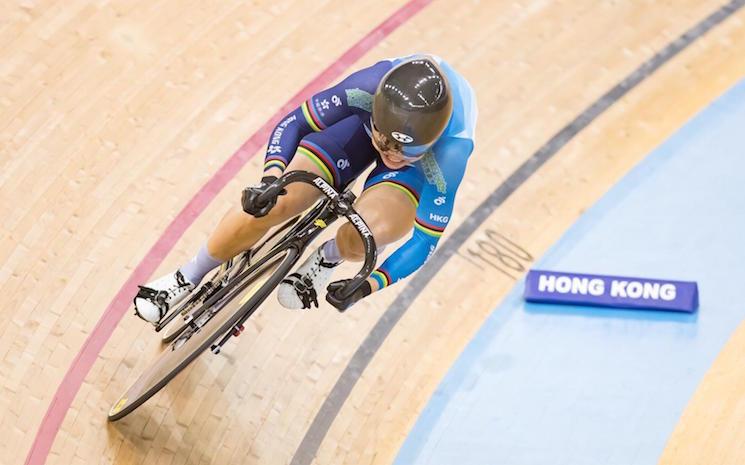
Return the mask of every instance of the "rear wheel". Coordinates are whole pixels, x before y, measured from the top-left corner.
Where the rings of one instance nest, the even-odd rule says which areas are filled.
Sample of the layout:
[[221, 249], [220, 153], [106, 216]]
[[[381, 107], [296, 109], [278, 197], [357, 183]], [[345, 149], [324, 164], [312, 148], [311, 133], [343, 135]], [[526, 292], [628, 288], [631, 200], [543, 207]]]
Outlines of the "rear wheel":
[[113, 406], [108, 415], [109, 422], [118, 420], [130, 413], [165, 386], [174, 377], [221, 336], [232, 330], [233, 326], [247, 314], [251, 314], [281, 281], [298, 259], [299, 253], [293, 246], [277, 253], [255, 269], [247, 269], [245, 273], [208, 300], [206, 307], [198, 317], [183, 331], [173, 341], [145, 371]]

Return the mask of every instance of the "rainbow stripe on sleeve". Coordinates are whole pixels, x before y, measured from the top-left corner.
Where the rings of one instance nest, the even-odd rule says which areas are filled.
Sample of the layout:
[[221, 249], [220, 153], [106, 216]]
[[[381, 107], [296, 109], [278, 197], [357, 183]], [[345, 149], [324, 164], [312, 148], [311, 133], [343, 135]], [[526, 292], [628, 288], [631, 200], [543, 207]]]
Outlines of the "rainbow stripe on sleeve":
[[381, 268], [376, 269], [371, 275], [372, 278], [376, 280], [380, 289], [389, 286], [392, 282], [390, 275], [384, 270]]
[[428, 235], [436, 238], [440, 238], [444, 232], [445, 228], [444, 226], [436, 226], [428, 223], [421, 219], [417, 217], [415, 220], [415, 228], [424, 233]]
[[276, 167], [280, 168], [283, 172], [286, 168], [286, 162], [282, 158], [274, 156], [270, 156], [265, 159], [264, 168], [264, 172], [271, 168]]
[[311, 102], [311, 100], [307, 100], [301, 105], [301, 109], [306, 120], [306, 121], [315, 132], [318, 132], [326, 128], [326, 125], [324, 125]]

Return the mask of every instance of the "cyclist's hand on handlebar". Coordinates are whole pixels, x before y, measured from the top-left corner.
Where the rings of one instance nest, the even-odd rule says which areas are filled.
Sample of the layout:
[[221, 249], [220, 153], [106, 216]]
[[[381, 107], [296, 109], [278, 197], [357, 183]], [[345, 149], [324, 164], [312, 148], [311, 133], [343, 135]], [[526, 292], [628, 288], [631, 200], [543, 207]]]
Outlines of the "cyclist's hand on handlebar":
[[350, 296], [345, 299], [339, 299], [337, 296], [337, 292], [347, 285], [352, 280], [348, 279], [333, 282], [328, 285], [327, 290], [326, 300], [338, 310], [343, 312], [358, 301], [371, 294], [371, 286], [368, 281], [364, 281], [360, 287]]
[[283, 189], [275, 196], [264, 202], [259, 202], [258, 197], [265, 192], [272, 183], [278, 179], [276, 176], [264, 176], [261, 181], [257, 186], [249, 186], [243, 190], [241, 200], [243, 211], [256, 217], [262, 217], [267, 215], [275, 205], [279, 195], [285, 195], [287, 192]]

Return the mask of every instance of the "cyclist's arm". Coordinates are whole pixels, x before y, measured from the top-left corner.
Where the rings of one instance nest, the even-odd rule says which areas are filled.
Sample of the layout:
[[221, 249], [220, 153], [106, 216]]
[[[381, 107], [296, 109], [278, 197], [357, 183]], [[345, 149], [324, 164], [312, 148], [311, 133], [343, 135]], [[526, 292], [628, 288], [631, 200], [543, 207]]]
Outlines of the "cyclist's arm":
[[317, 93], [283, 118], [270, 135], [265, 158], [264, 175], [280, 176], [292, 159], [302, 138], [313, 131], [318, 132], [348, 116], [363, 111], [370, 111], [366, 107], [371, 104], [373, 95], [381, 76], [391, 67], [391, 61], [381, 61], [372, 66], [353, 73], [335, 86]]
[[439, 180], [435, 170], [434, 179], [428, 181], [421, 195], [416, 217], [416, 222], [412, 237], [394, 252], [371, 276], [371, 287], [373, 292], [388, 286], [408, 276], [421, 267], [435, 250], [439, 240], [451, 218], [455, 201], [456, 192], [465, 172], [468, 157], [473, 149], [473, 142], [469, 139], [449, 138], [438, 143], [436, 160], [439, 171], [442, 175]]

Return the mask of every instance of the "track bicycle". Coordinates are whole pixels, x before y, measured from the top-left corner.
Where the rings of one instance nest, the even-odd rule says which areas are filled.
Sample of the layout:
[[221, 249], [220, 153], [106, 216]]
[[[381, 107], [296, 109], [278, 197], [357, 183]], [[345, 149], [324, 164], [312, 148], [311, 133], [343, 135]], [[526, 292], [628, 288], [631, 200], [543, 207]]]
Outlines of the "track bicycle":
[[156, 393], [203, 352], [210, 348], [214, 354], [219, 354], [221, 349], [231, 338], [240, 335], [246, 322], [269, 295], [291, 271], [310, 243], [329, 225], [340, 217], [345, 217], [355, 228], [362, 239], [366, 258], [360, 271], [343, 285], [328, 291], [327, 300], [334, 305], [334, 296], [339, 302], [352, 295], [374, 270], [377, 254], [374, 238], [366, 223], [353, 207], [356, 196], [348, 189], [338, 192], [321, 177], [305, 171], [293, 171], [285, 174], [269, 186], [257, 199], [262, 203], [274, 198], [288, 185], [295, 182], [302, 182], [316, 187], [324, 196], [305, 213], [288, 220], [255, 246], [223, 264], [206, 282], [193, 291], [190, 297], [170, 311], [155, 327], [166, 347], [156, 360], [148, 367], [111, 408], [108, 415], [109, 422], [119, 420], [133, 411]]

